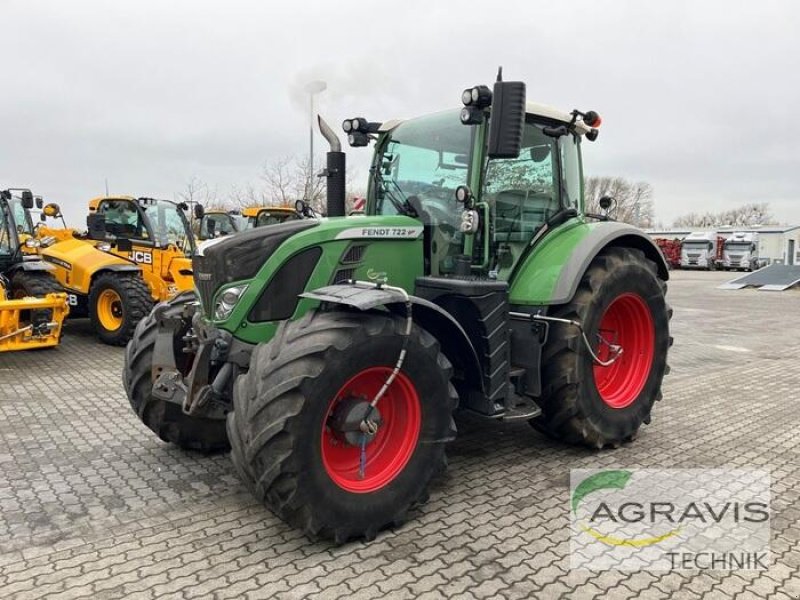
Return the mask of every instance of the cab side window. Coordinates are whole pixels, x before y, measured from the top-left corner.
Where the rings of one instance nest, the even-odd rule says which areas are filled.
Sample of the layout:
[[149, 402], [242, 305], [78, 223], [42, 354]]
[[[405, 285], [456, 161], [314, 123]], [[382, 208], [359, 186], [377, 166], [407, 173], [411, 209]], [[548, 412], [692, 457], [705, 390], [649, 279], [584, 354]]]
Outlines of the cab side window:
[[8, 222], [6, 216], [5, 211], [0, 208], [0, 256], [10, 256], [14, 250], [11, 245], [11, 238], [8, 226]]
[[106, 232], [121, 238], [144, 239], [149, 239], [149, 234], [142, 220], [142, 216], [136, 205], [132, 202], [128, 200], [107, 200], [101, 202], [98, 208], [98, 212], [105, 216], [105, 224]]
[[546, 222], [560, 208], [558, 167], [557, 156], [558, 150], [556, 140], [542, 133], [541, 127], [529, 122], [525, 126], [522, 148], [519, 157], [511, 159], [493, 159], [488, 162], [484, 183], [483, 198], [489, 201], [494, 217], [495, 240], [501, 242], [529, 241], [537, 228]]

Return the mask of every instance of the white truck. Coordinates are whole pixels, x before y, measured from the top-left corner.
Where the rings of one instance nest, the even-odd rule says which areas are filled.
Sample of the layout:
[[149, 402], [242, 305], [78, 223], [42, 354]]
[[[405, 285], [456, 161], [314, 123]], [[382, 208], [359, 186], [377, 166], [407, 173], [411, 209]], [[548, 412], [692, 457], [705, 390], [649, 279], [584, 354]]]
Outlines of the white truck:
[[707, 232], [692, 232], [682, 241], [680, 266], [684, 269], [700, 269], [713, 270], [716, 266], [716, 262], [718, 237], [716, 232]]
[[724, 244], [722, 267], [726, 270], [739, 270], [752, 271], [758, 269], [760, 265], [758, 254], [759, 243], [758, 238], [758, 233], [746, 232], [734, 232], [731, 236], [727, 238]]

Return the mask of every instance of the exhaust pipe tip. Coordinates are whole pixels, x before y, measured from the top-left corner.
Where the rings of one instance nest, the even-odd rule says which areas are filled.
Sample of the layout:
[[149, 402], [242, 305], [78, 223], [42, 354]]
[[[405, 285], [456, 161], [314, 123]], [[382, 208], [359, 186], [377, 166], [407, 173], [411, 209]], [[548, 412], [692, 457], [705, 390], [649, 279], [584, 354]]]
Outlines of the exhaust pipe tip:
[[321, 133], [328, 143], [332, 152], [341, 152], [341, 143], [334, 131], [320, 115], [318, 115], [318, 125]]

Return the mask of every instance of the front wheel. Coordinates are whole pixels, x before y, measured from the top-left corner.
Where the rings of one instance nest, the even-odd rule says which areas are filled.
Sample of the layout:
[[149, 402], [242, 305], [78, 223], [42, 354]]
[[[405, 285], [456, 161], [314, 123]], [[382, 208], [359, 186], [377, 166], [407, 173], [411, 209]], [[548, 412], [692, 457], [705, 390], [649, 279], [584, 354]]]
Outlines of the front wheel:
[[543, 357], [543, 414], [532, 422], [535, 427], [556, 438], [597, 448], [619, 445], [634, 438], [643, 423], [649, 423], [654, 402], [661, 399], [661, 381], [668, 371], [667, 353], [672, 341], [669, 332], [669, 321], [672, 312], [665, 301], [666, 283], [658, 278], [656, 265], [639, 250], [624, 248], [609, 248], [595, 258], [582, 278], [578, 290], [570, 303], [557, 308], [551, 315], [581, 322], [596, 356], [605, 366], [592, 358], [577, 328], [560, 323], [551, 327]]
[[[412, 506], [426, 500], [430, 481], [445, 468], [444, 443], [455, 438], [455, 426], [451, 415], [458, 400], [450, 379], [453, 368], [440, 351], [438, 342], [427, 331], [413, 327], [403, 368], [371, 414], [368, 406], [390, 375], [402, 347], [405, 320], [382, 313], [313, 312], [299, 321], [284, 323], [269, 343], [259, 346], [252, 355], [249, 372], [239, 378], [234, 389], [234, 412], [227, 417], [234, 464], [255, 495], [280, 517], [314, 537], [333, 538], [338, 544], [353, 538], [371, 539], [383, 528], [401, 523]], [[366, 432], [359, 426], [370, 420], [378, 429]]]
[[[131, 407], [140, 420], [162, 440], [186, 449], [208, 452], [224, 450], [229, 447], [225, 426], [225, 420], [186, 415], [180, 405], [157, 398], [153, 394], [152, 366], [158, 328], [154, 310], [136, 328], [133, 337], [127, 345], [124, 359], [123, 382]], [[184, 343], [183, 338], [191, 327], [188, 318], [183, 327], [178, 329], [173, 338], [173, 352], [177, 361], [176, 367], [183, 375], [187, 375], [192, 365], [192, 356], [183, 352]], [[164, 317], [174, 317], [182, 314], [186, 306], [196, 301], [193, 292], [181, 294], [168, 302], [169, 306]]]
[[123, 346], [131, 339], [134, 329], [141, 320], [150, 313], [154, 303], [148, 286], [138, 273], [122, 272], [106, 272], [100, 274], [91, 286], [88, 299], [90, 320], [101, 341], [111, 345]]

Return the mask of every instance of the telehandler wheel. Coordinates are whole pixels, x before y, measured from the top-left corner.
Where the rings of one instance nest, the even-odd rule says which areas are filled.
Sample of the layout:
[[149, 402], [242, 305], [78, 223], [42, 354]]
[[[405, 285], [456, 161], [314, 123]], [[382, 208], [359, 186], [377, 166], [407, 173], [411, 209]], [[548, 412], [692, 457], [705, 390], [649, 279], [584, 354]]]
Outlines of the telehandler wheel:
[[[18, 271], [12, 278], [10, 286], [10, 298], [19, 299], [26, 297], [36, 297], [43, 298], [52, 293], [63, 293], [64, 289], [52, 274], [46, 271]], [[20, 315], [20, 322], [24, 325], [34, 322], [49, 322], [53, 320], [53, 309], [41, 309], [36, 311], [22, 311]]]
[[118, 272], [106, 272], [99, 275], [90, 288], [88, 301], [90, 320], [101, 341], [107, 344], [123, 346], [130, 340], [136, 326], [151, 310], [154, 304], [149, 288], [138, 273]]
[[377, 433], [365, 433], [359, 428], [371, 402], [392, 371], [403, 344], [404, 319], [384, 313], [313, 312], [298, 321], [283, 323], [271, 342], [258, 346], [252, 356], [248, 373], [238, 378], [234, 391], [234, 411], [227, 416], [234, 464], [254, 494], [282, 519], [302, 529], [311, 537], [332, 538], [339, 544], [354, 538], [373, 539], [381, 529], [403, 523], [410, 508], [427, 500], [430, 481], [446, 467], [444, 443], [454, 439], [456, 432], [452, 415], [459, 398], [450, 381], [453, 367], [440, 351], [436, 338], [415, 325], [408, 341], [408, 351], [401, 370], [371, 415], [378, 424]]
[[[123, 376], [123, 382], [132, 408], [141, 421], [164, 441], [172, 443], [182, 448], [207, 452], [229, 449], [224, 419], [212, 419], [189, 416], [184, 413], [179, 405], [156, 398], [152, 395], [151, 369], [158, 323], [151, 312], [137, 327], [126, 349]], [[191, 326], [188, 320], [186, 326], [176, 333], [173, 341], [179, 369], [185, 375], [190, 371], [193, 357], [182, 352], [183, 343], [182, 338]], [[169, 302], [170, 306], [165, 316], [180, 314], [186, 304], [193, 302], [195, 298], [194, 293], [184, 293]]]
[[615, 447], [635, 437], [642, 423], [649, 423], [654, 402], [661, 399], [661, 382], [668, 370], [667, 353], [672, 341], [668, 331], [672, 311], [665, 301], [666, 283], [658, 278], [656, 265], [639, 250], [626, 248], [609, 248], [595, 258], [587, 270], [572, 301], [556, 309], [551, 315], [581, 322], [598, 358], [605, 363], [615, 355], [611, 345], [621, 346], [622, 352], [612, 364], [604, 367], [594, 361], [587, 350], [579, 331], [565, 323], [551, 326], [543, 357], [543, 382], [542, 415], [530, 422], [538, 429], [557, 439], [596, 448]]

